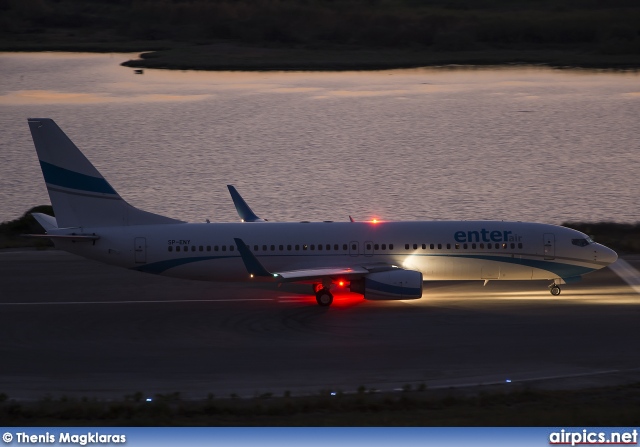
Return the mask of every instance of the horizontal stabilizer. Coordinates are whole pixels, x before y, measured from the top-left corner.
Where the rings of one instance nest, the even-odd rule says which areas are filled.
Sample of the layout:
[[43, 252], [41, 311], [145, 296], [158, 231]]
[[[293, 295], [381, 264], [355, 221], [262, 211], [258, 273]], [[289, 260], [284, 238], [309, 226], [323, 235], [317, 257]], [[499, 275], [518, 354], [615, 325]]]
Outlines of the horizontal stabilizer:
[[74, 234], [66, 235], [61, 235], [39, 234], [24, 234], [20, 236], [34, 238], [46, 238], [54, 240], [84, 241], [94, 241], [100, 239], [100, 236], [93, 234], [82, 234], [72, 235]]
[[47, 231], [58, 228], [57, 222], [55, 217], [51, 216], [41, 213], [32, 213], [31, 215], [35, 218], [38, 223], [43, 227], [45, 231]]

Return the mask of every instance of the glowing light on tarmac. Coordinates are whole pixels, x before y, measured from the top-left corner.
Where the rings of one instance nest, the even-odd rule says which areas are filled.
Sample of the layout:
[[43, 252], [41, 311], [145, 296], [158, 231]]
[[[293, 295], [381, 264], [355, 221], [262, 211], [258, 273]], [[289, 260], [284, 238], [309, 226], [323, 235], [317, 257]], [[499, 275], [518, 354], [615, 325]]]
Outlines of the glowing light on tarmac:
[[640, 272], [630, 265], [629, 263], [624, 260], [619, 258], [615, 263], [608, 266], [612, 270], [632, 288], [636, 293], [640, 293]]

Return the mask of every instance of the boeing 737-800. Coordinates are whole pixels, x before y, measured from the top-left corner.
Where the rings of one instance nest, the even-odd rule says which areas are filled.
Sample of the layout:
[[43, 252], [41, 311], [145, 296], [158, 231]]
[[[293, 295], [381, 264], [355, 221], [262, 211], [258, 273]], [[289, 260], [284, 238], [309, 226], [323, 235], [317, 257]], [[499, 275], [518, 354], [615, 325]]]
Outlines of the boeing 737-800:
[[55, 216], [33, 214], [58, 248], [92, 259], [142, 272], [206, 281], [245, 281], [302, 282], [311, 283], [319, 305], [328, 306], [333, 302], [332, 288], [339, 282], [370, 300], [402, 300], [422, 298], [424, 280], [510, 280], [549, 280], [551, 294], [560, 294], [560, 285], [578, 280], [585, 274], [613, 263], [618, 258], [614, 251], [593, 241], [585, 234], [565, 227], [536, 223], [496, 221], [266, 222], [255, 215], [233, 187], [230, 191], [239, 213], [248, 222], [230, 223], [190, 223], [140, 210], [126, 203], [51, 118], [33, 118], [28, 121]]

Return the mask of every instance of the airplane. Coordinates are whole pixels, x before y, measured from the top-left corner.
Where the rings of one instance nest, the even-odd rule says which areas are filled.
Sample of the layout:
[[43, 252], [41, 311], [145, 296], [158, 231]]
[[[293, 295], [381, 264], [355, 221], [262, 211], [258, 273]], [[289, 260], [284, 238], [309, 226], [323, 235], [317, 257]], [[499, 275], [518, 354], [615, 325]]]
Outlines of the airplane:
[[561, 293], [560, 285], [578, 281], [584, 275], [617, 261], [617, 254], [609, 248], [593, 241], [585, 234], [569, 228], [541, 223], [500, 221], [411, 221], [287, 222], [265, 222], [254, 214], [234, 188], [229, 188], [240, 216], [246, 222], [226, 223], [190, 223], [141, 210], [127, 203], [105, 179], [51, 118], [29, 118], [28, 122], [55, 216], [33, 213], [47, 234], [35, 236], [50, 238], [57, 248], [91, 259], [137, 271], [180, 278], [210, 281], [261, 281], [277, 283], [296, 282], [311, 284], [319, 306], [330, 306], [333, 301], [333, 292], [339, 283], [370, 300], [409, 300], [423, 297], [423, 281], [444, 280], [477, 280], [487, 282], [497, 280], [548, 280], [551, 294], [557, 297]]

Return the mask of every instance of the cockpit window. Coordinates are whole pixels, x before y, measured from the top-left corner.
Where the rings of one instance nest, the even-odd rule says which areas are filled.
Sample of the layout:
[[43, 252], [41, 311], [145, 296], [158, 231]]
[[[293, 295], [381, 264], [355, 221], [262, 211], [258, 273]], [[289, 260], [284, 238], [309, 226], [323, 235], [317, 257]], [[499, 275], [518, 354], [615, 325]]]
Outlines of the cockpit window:
[[593, 241], [591, 238], [587, 237], [587, 238], [576, 239], [572, 239], [572, 244], [580, 247], [584, 247], [594, 242]]

